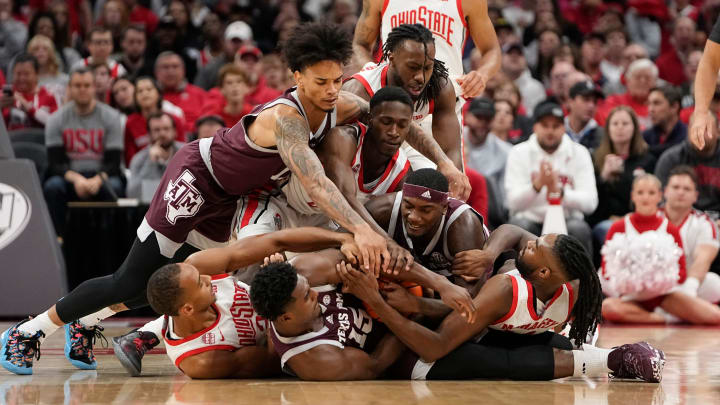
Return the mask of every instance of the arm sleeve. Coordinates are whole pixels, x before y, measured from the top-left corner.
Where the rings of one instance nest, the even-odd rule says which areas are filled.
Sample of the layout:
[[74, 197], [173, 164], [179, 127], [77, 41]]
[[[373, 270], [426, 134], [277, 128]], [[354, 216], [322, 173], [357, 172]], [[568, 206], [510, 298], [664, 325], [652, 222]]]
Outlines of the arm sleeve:
[[48, 176], [52, 176], [56, 175], [60, 176], [64, 176], [69, 169], [68, 159], [65, 150], [64, 146], [54, 146], [47, 148], [48, 160]]
[[716, 21], [713, 27], [708, 39], [716, 43], [720, 43], [720, 16]]
[[576, 156], [573, 175], [574, 179], [574, 183], [573, 188], [565, 187], [563, 201], [563, 206], [570, 209], [577, 209], [586, 214], [590, 214], [597, 208], [598, 202], [598, 195], [595, 180], [595, 176], [591, 158], [587, 149], [580, 145], [574, 145], [576, 152]]
[[60, 115], [62, 111], [58, 110], [49, 117], [44, 129], [45, 135], [45, 144], [47, 148], [50, 148], [60, 146], [64, 147], [64, 143], [62, 131], [62, 118]]
[[524, 156], [524, 149], [521, 145], [520, 147], [514, 147], [509, 151], [505, 173], [505, 181], [506, 203], [509, 210], [514, 213], [528, 209], [538, 193], [533, 188], [529, 163]]
[[103, 156], [103, 160], [101, 168], [101, 171], [105, 172], [109, 176], [117, 176], [121, 175], [120, 166], [123, 155], [122, 149], [113, 149], [111, 150], [105, 150]]

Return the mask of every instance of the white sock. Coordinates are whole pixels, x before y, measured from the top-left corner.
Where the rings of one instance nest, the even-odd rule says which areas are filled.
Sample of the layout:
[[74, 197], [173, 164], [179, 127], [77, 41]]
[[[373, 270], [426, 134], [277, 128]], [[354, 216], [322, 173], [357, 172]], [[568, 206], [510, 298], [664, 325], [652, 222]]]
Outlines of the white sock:
[[164, 317], [162, 316], [152, 321], [147, 323], [139, 329], [139, 331], [146, 332], [150, 332], [154, 334], [159, 340], [162, 336], [162, 330], [164, 323]]
[[705, 277], [698, 290], [698, 297], [714, 304], [720, 302], [720, 277], [717, 273], [708, 272]]
[[98, 324], [103, 320], [116, 314], [116, 311], [114, 311], [108, 307], [106, 307], [92, 314], [83, 317], [78, 320], [84, 326], [89, 328], [94, 326]]
[[579, 377], [583, 376], [594, 377], [605, 376], [613, 371], [607, 365], [608, 356], [612, 349], [603, 349], [586, 344], [582, 346], [584, 350], [573, 350], [574, 366], [573, 377]]
[[45, 311], [27, 322], [26, 322], [19, 326], [18, 330], [23, 334], [31, 336], [41, 330], [44, 334], [44, 338], [41, 338], [41, 341], [48, 337], [61, 326], [57, 325], [50, 319], [47, 311]]

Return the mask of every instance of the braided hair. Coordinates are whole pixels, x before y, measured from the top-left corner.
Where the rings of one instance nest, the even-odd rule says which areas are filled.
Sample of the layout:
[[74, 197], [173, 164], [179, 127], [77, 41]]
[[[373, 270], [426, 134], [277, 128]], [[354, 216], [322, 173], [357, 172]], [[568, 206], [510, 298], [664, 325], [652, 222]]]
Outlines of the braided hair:
[[584, 342], [589, 332], [594, 332], [597, 326], [602, 320], [601, 312], [603, 296], [599, 278], [588, 253], [580, 241], [573, 237], [565, 235], [558, 235], [552, 251], [562, 264], [567, 275], [572, 279], [578, 279], [580, 283], [580, 292], [572, 311], [573, 319], [568, 337], [578, 342]]
[[[389, 60], [389, 55], [396, 50], [399, 45], [408, 40], [419, 42], [424, 45], [425, 54], [427, 55], [427, 45], [431, 43], [434, 44], [434, 39], [431, 32], [427, 28], [420, 24], [401, 24], [393, 29], [388, 35], [387, 39], [383, 47], [383, 54], [380, 62]], [[438, 59], [434, 59], [433, 71], [425, 87], [419, 96], [416, 105], [416, 109], [420, 109], [431, 100], [437, 97], [442, 89], [446, 84], [448, 80], [448, 71], [444, 63]]]

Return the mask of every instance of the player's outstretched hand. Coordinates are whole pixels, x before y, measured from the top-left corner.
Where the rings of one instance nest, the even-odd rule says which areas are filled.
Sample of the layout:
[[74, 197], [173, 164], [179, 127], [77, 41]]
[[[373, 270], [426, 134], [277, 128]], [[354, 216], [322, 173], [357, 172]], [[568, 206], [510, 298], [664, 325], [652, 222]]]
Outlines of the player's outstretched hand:
[[273, 263], [278, 263], [286, 261], [286, 260], [285, 256], [281, 253], [277, 252], [279, 253], [274, 253], [271, 255], [267, 257], [265, 257], [263, 262], [263, 266], [266, 266]]
[[347, 261], [355, 266], [359, 266], [360, 264], [361, 255], [360, 250], [358, 246], [355, 242], [351, 237], [350, 239], [342, 244], [340, 248], [341, 252], [344, 256]]
[[452, 163], [442, 163], [438, 165], [438, 170], [447, 178], [449, 185], [450, 196], [461, 200], [466, 201], [469, 196], [471, 191], [471, 187], [467, 176], [463, 173]]
[[453, 274], [460, 276], [468, 277], [476, 279], [486, 279], [491, 273], [495, 259], [494, 255], [486, 250], [472, 249], [457, 253], [453, 261], [452, 270]]
[[392, 239], [387, 239], [388, 250], [390, 255], [390, 262], [385, 273], [397, 275], [402, 271], [409, 271], [414, 263], [414, 258], [410, 252], [400, 246]]
[[705, 146], [707, 140], [711, 139], [715, 134], [714, 128], [715, 122], [710, 111], [706, 113], [696, 113], [693, 117], [693, 123], [690, 129], [689, 136], [691, 142], [698, 150], [702, 150]]
[[390, 255], [388, 251], [386, 239], [371, 229], [368, 225], [364, 225], [361, 229], [354, 233], [354, 239], [360, 252], [361, 264], [364, 270], [372, 272], [377, 278], [381, 270], [385, 270], [389, 266], [390, 260]]
[[374, 299], [381, 298], [378, 288], [378, 283], [376, 277], [370, 272], [365, 272], [357, 270], [349, 263], [343, 261], [336, 265], [336, 271], [343, 285], [343, 292], [351, 293], [363, 301], [370, 302]]
[[399, 312], [405, 314], [410, 314], [419, 312], [417, 297], [412, 295], [407, 289], [400, 285], [392, 282], [388, 282], [381, 288], [381, 294], [385, 299], [385, 301]]
[[474, 322], [476, 309], [472, 298], [466, 289], [457, 285], [447, 282], [438, 292], [441, 298], [445, 304], [457, 311], [465, 318], [468, 323]]

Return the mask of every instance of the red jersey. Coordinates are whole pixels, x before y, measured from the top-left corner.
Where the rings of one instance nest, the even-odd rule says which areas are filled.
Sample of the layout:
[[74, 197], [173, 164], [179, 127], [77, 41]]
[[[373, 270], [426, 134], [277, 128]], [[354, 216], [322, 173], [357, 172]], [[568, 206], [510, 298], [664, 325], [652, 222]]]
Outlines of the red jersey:
[[158, 19], [156, 15], [150, 10], [140, 5], [136, 5], [130, 12], [129, 16], [129, 20], [131, 23], [139, 25], [145, 28], [145, 30], [148, 35], [152, 34], [155, 30], [158, 23]]
[[43, 87], [37, 87], [37, 92], [21, 93], [24, 98], [30, 102], [32, 106], [30, 110], [26, 111], [20, 108], [20, 103], [16, 102], [11, 108], [6, 108], [2, 110], [2, 115], [8, 130], [15, 130], [25, 128], [44, 128], [49, 116], [58, 109], [57, 103], [54, 96]]
[[201, 115], [202, 102], [208, 94], [201, 88], [188, 83], [181, 90], [177, 91], [163, 90], [163, 98], [168, 101], [181, 108], [185, 115], [185, 128], [186, 132], [194, 132], [195, 122]]
[[225, 123], [225, 127], [232, 127], [244, 116], [253, 110], [253, 105], [245, 102], [242, 109], [239, 114], [234, 115], [226, 113], [224, 109], [228, 103], [224, 97], [218, 98], [213, 97], [208, 99], [203, 105], [202, 109], [201, 116], [214, 115], [220, 116]]
[[595, 118], [600, 126], [604, 126], [608, 116], [612, 109], [621, 105], [630, 106], [636, 114], [642, 130], [646, 129], [651, 127], [647, 102], [640, 102], [635, 99], [628, 93], [623, 93], [610, 96], [605, 101], [598, 109]]
[[249, 103], [254, 106], [261, 104], [266, 103], [278, 97], [282, 94], [282, 91], [276, 90], [267, 86], [265, 76], [260, 76], [254, 90], [246, 96], [245, 101]]
[[[151, 142], [147, 130], [147, 122], [144, 116], [140, 113], [134, 113], [128, 116], [125, 127], [124, 140], [124, 155], [126, 167], [129, 167], [132, 157], [138, 152], [146, 147]], [[170, 114], [173, 119], [176, 130], [176, 140], [180, 142], [186, 142], [184, 121], [174, 115]]]

